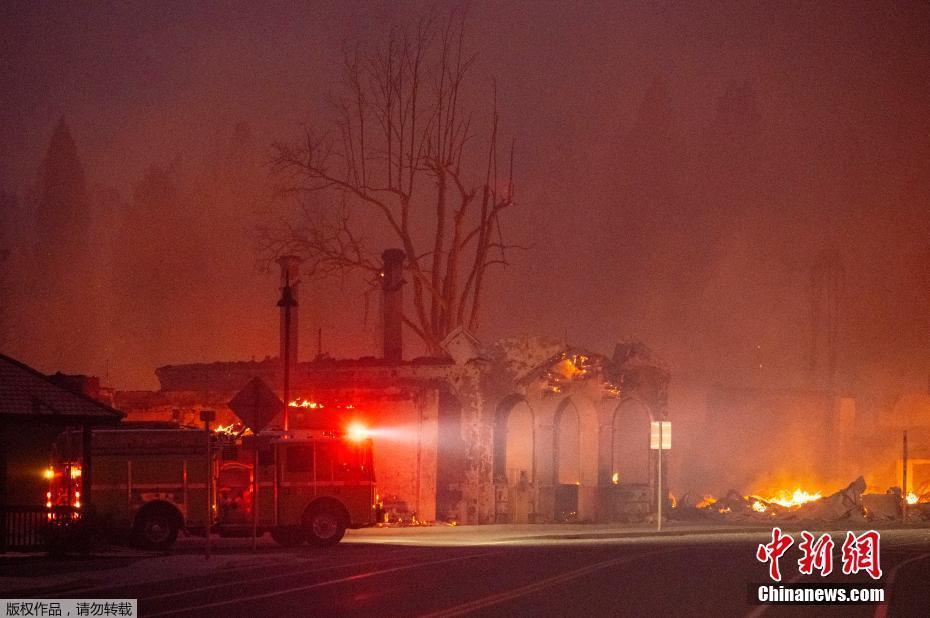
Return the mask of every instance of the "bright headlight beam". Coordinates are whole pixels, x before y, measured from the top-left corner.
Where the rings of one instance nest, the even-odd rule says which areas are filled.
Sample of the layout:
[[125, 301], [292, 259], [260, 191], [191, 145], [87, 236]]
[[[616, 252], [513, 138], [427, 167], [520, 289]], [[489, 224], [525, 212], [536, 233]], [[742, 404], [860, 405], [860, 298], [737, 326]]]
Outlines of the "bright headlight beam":
[[347, 429], [346, 437], [350, 440], [356, 442], [362, 441], [370, 437], [371, 433], [369, 429], [364, 425], [360, 423], [351, 423]]

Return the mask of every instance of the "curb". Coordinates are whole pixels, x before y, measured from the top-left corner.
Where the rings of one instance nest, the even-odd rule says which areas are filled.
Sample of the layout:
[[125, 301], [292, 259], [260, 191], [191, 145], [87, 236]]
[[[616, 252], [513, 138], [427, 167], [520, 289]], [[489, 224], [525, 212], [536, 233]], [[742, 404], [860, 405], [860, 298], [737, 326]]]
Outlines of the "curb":
[[577, 533], [542, 535], [538, 535], [522, 537], [512, 537], [501, 539], [509, 541], [526, 539], [557, 540], [561, 539], [572, 540], [627, 538], [661, 538], [716, 534], [762, 533], [771, 531], [770, 527], [749, 527], [745, 528], [712, 529], [690, 530], [680, 530], [672, 529], [661, 531], [641, 531], [619, 532], [585, 533]]

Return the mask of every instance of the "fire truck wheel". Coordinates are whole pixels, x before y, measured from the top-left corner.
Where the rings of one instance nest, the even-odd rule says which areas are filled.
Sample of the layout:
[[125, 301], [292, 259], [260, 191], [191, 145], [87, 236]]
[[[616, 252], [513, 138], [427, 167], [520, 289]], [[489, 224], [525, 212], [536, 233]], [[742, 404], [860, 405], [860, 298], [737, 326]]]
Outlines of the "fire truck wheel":
[[284, 547], [294, 547], [301, 544], [305, 540], [305, 536], [302, 530], [298, 528], [276, 528], [271, 530], [271, 535], [273, 540], [280, 545]]
[[148, 549], [163, 550], [173, 545], [177, 537], [179, 530], [176, 516], [166, 509], [153, 508], [141, 513], [137, 518], [133, 535], [138, 545]]
[[308, 541], [311, 545], [324, 547], [337, 544], [343, 537], [346, 531], [347, 524], [345, 514], [335, 507], [327, 505], [320, 505], [311, 507], [306, 516], [305, 521]]

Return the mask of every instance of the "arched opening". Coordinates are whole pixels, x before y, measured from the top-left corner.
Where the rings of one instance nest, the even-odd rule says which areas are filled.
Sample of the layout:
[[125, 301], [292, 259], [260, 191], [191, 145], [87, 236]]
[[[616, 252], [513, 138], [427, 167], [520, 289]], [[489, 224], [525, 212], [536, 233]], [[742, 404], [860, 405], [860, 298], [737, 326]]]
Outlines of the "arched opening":
[[633, 399], [628, 399], [621, 402], [614, 411], [611, 426], [610, 484], [612, 489], [607, 507], [607, 515], [609, 519], [623, 521], [637, 521], [651, 511], [653, 495], [651, 489], [653, 478], [650, 445], [650, 429], [651, 415], [649, 409], [642, 403]]
[[506, 422], [506, 442], [505, 463], [506, 477], [510, 485], [514, 485], [523, 480], [532, 483], [535, 479], [534, 450], [534, 419], [532, 410], [525, 401], [520, 401], [510, 409]]
[[650, 451], [649, 445], [651, 416], [643, 404], [634, 400], [625, 400], [614, 411], [612, 426], [612, 451], [611, 480], [613, 484], [649, 484], [651, 480]]
[[523, 398], [513, 397], [505, 400], [498, 408], [495, 421], [494, 444], [494, 471], [498, 520], [516, 523], [529, 523], [534, 516], [534, 497], [536, 469], [535, 460], [535, 423], [533, 410]]
[[555, 491], [554, 517], [556, 521], [572, 521], [578, 518], [579, 487], [581, 478], [580, 427], [580, 417], [574, 404], [569, 399], [557, 410], [554, 421], [554, 444], [553, 452], [554, 460], [553, 471]]

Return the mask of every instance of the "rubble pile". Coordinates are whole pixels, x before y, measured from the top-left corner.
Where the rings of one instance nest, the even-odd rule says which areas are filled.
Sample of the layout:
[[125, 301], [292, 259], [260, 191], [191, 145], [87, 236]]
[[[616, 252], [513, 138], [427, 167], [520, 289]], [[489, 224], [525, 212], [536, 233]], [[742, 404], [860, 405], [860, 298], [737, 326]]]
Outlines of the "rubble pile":
[[[686, 494], [675, 502], [670, 518], [689, 521], [711, 521], [741, 523], [783, 521], [847, 521], [856, 522], [901, 520], [903, 499], [899, 488], [891, 488], [885, 493], [866, 493], [866, 484], [864, 478], [860, 476], [845, 488], [822, 498], [817, 494], [800, 503], [796, 503], [768, 500], [758, 496], [745, 496], [735, 490], [730, 490], [723, 498], [717, 499], [710, 496], [699, 497]], [[930, 494], [926, 494], [913, 503], [908, 500], [907, 521], [930, 521]]]

